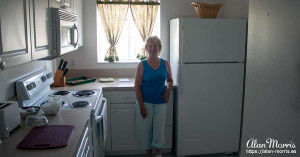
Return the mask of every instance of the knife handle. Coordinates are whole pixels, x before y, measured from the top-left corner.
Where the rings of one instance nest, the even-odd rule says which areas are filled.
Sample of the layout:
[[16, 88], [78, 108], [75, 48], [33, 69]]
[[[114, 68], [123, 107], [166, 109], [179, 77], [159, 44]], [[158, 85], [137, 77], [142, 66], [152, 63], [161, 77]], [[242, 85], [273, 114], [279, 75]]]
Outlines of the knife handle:
[[63, 65], [61, 70], [65, 70], [66, 66], [68, 62], [66, 61], [64, 61]]
[[58, 69], [61, 69], [64, 61], [65, 60], [61, 59], [59, 64]]
[[64, 71], [63, 76], [64, 77], [65, 77], [69, 69], [67, 67]]

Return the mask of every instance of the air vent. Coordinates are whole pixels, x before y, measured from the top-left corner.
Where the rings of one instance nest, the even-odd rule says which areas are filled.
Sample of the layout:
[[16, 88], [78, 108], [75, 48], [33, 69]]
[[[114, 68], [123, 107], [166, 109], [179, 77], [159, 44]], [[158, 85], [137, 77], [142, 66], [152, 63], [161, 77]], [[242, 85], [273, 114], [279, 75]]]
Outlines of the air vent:
[[72, 22], [76, 22], [77, 20], [77, 16], [76, 15], [66, 11], [60, 10], [58, 12], [60, 20], [68, 21]]

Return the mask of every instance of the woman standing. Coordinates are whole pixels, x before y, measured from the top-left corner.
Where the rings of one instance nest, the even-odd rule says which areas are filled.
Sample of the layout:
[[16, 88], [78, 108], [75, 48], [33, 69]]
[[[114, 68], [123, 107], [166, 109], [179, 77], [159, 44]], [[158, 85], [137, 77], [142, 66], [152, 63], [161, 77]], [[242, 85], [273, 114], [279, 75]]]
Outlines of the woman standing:
[[159, 57], [162, 49], [162, 43], [160, 39], [156, 36], [151, 36], [146, 39], [145, 44], [145, 49], [148, 54], [148, 58], [141, 61], [138, 65], [136, 73], [135, 82], [135, 92], [138, 100], [137, 107], [137, 124], [141, 148], [147, 151], [147, 156], [151, 157], [152, 149], [155, 148], [156, 152], [156, 156], [161, 156], [162, 150], [165, 146], [164, 132], [167, 108], [167, 104], [173, 85], [171, 70], [169, 62]]

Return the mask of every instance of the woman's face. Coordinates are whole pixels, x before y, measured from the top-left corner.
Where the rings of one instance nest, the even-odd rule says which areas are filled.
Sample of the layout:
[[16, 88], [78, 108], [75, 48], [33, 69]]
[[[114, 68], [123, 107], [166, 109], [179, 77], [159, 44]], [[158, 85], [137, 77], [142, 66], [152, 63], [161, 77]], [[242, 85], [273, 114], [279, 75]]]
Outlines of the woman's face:
[[149, 57], [157, 57], [160, 51], [159, 44], [157, 41], [149, 41], [146, 47], [146, 51], [149, 53]]

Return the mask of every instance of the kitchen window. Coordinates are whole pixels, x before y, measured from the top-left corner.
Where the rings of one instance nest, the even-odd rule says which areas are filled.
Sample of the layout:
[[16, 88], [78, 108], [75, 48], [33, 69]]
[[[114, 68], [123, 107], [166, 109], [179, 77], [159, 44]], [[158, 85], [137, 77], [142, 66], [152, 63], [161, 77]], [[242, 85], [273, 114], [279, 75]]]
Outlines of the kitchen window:
[[[144, 45], [143, 41], [137, 28], [135, 25], [132, 15], [132, 14], [130, 9], [128, 9], [127, 15], [125, 21], [119, 40], [116, 46], [119, 57], [119, 61], [113, 62], [116, 63], [126, 63], [139, 62], [139, 59], [136, 58], [138, 53], [140, 52]], [[98, 63], [108, 63], [108, 61], [104, 61], [105, 55], [110, 45], [109, 44], [106, 38], [104, 30], [99, 13], [97, 13], [98, 45], [98, 51], [97, 55]], [[157, 15], [152, 34], [157, 36], [160, 37], [160, 10], [158, 7], [158, 11]]]

